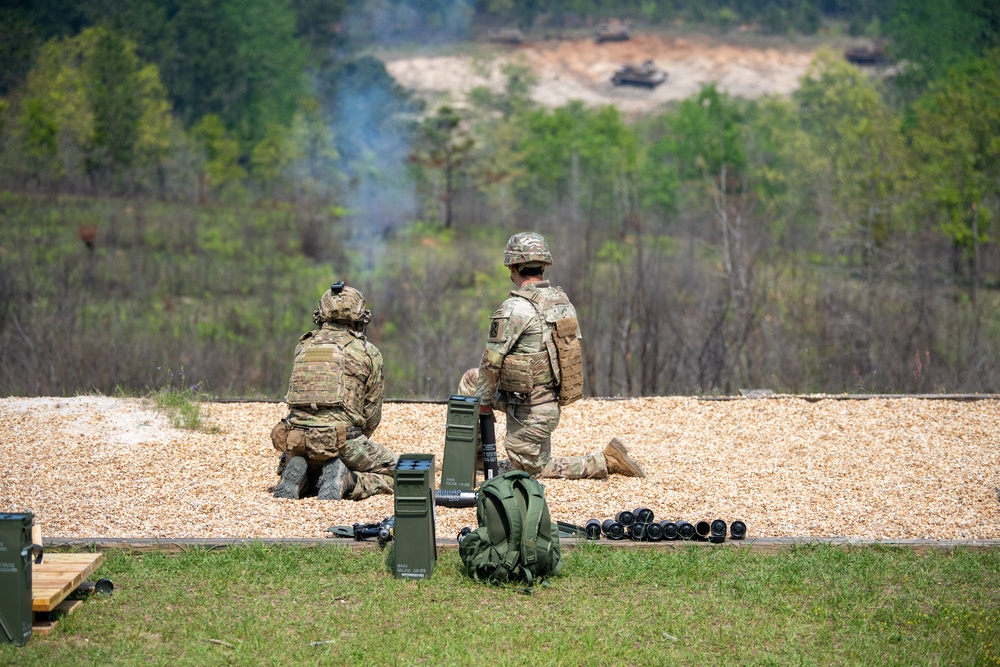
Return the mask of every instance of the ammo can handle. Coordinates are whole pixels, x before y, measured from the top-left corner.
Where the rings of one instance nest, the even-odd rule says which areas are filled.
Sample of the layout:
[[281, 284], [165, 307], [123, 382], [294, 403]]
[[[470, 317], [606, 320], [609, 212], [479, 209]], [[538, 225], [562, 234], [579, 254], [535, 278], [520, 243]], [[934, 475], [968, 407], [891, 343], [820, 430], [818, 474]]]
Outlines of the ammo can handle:
[[31, 544], [29, 548], [34, 554], [34, 564], [41, 564], [42, 562], [44, 550], [43, 551], [41, 529], [38, 524], [32, 524], [31, 529], [31, 537], [33, 544]]

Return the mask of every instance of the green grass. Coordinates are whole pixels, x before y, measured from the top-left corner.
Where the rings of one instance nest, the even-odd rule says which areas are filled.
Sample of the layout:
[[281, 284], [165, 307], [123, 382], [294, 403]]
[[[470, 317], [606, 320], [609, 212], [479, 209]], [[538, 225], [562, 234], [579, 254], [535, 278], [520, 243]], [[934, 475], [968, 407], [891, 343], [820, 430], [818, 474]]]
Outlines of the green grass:
[[1000, 552], [921, 555], [905, 549], [805, 547], [769, 554], [733, 549], [635, 550], [586, 545], [567, 552], [565, 575], [528, 597], [515, 587], [484, 586], [463, 576], [456, 551], [441, 551], [433, 576], [425, 581], [396, 580], [387, 572], [381, 551], [353, 552], [341, 546], [314, 549], [257, 545], [214, 551], [196, 550], [181, 554], [108, 552], [98, 576], [112, 579], [116, 587], [112, 597], [92, 597], [49, 636], [35, 636], [25, 647], [0, 646], [0, 664], [37, 665], [287, 665], [291, 664], [412, 665], [662, 665], [1000, 665]]
[[200, 403], [208, 398], [194, 389], [161, 388], [150, 392], [147, 397], [158, 411], [165, 415], [174, 427], [190, 430], [204, 430], [208, 432], [218, 432], [218, 426], [206, 424]]

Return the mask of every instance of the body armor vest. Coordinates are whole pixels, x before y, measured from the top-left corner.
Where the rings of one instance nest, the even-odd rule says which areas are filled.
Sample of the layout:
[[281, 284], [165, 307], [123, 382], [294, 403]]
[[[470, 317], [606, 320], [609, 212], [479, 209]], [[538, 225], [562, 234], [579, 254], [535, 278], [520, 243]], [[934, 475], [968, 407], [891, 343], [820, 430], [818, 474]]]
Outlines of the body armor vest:
[[341, 407], [353, 414], [363, 414], [366, 376], [360, 360], [369, 360], [363, 342], [346, 329], [323, 329], [305, 335], [294, 359], [286, 401], [289, 406], [319, 408]]
[[543, 322], [542, 351], [536, 354], [516, 354], [506, 356], [501, 371], [500, 389], [504, 390], [505, 374], [509, 384], [528, 385], [527, 389], [515, 390], [530, 392], [533, 386], [558, 387], [558, 402], [563, 407], [583, 397], [582, 347], [578, 336], [578, 322], [568, 298], [561, 288], [555, 288], [556, 295], [548, 297], [539, 290], [515, 290], [510, 293], [530, 301]]

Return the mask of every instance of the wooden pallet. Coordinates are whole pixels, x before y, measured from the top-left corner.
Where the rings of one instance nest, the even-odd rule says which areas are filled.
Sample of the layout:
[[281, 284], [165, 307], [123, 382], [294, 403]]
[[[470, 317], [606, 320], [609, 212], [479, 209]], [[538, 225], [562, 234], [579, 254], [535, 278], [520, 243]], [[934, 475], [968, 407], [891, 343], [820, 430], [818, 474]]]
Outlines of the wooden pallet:
[[51, 633], [58, 623], [59, 619], [72, 612], [82, 605], [82, 601], [65, 599], [74, 591], [103, 563], [103, 553], [45, 553], [41, 564], [32, 564], [32, 609], [34, 613], [33, 633], [43, 635]]

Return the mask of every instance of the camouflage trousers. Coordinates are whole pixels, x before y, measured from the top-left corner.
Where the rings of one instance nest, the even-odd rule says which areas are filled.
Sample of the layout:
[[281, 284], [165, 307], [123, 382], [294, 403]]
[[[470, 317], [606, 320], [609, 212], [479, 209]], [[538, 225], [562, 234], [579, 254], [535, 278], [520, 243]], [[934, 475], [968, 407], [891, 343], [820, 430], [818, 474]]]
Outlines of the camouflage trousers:
[[350, 439], [340, 445], [334, 428], [295, 428], [282, 419], [271, 431], [272, 445], [280, 452], [286, 453], [288, 457], [301, 456], [308, 461], [311, 477], [317, 477], [324, 464], [338, 456], [345, 466], [355, 474], [356, 480], [355, 488], [345, 497], [351, 500], [359, 500], [381, 493], [393, 494], [394, 482], [394, 472], [398, 456], [387, 448], [363, 436]]
[[595, 478], [602, 479], [608, 476], [607, 463], [603, 453], [599, 452], [583, 456], [555, 457], [551, 456], [551, 434], [559, 424], [560, 408], [557, 402], [552, 401], [534, 405], [506, 405], [506, 435], [504, 444], [511, 462], [515, 468], [523, 470], [536, 477], [574, 479]]

